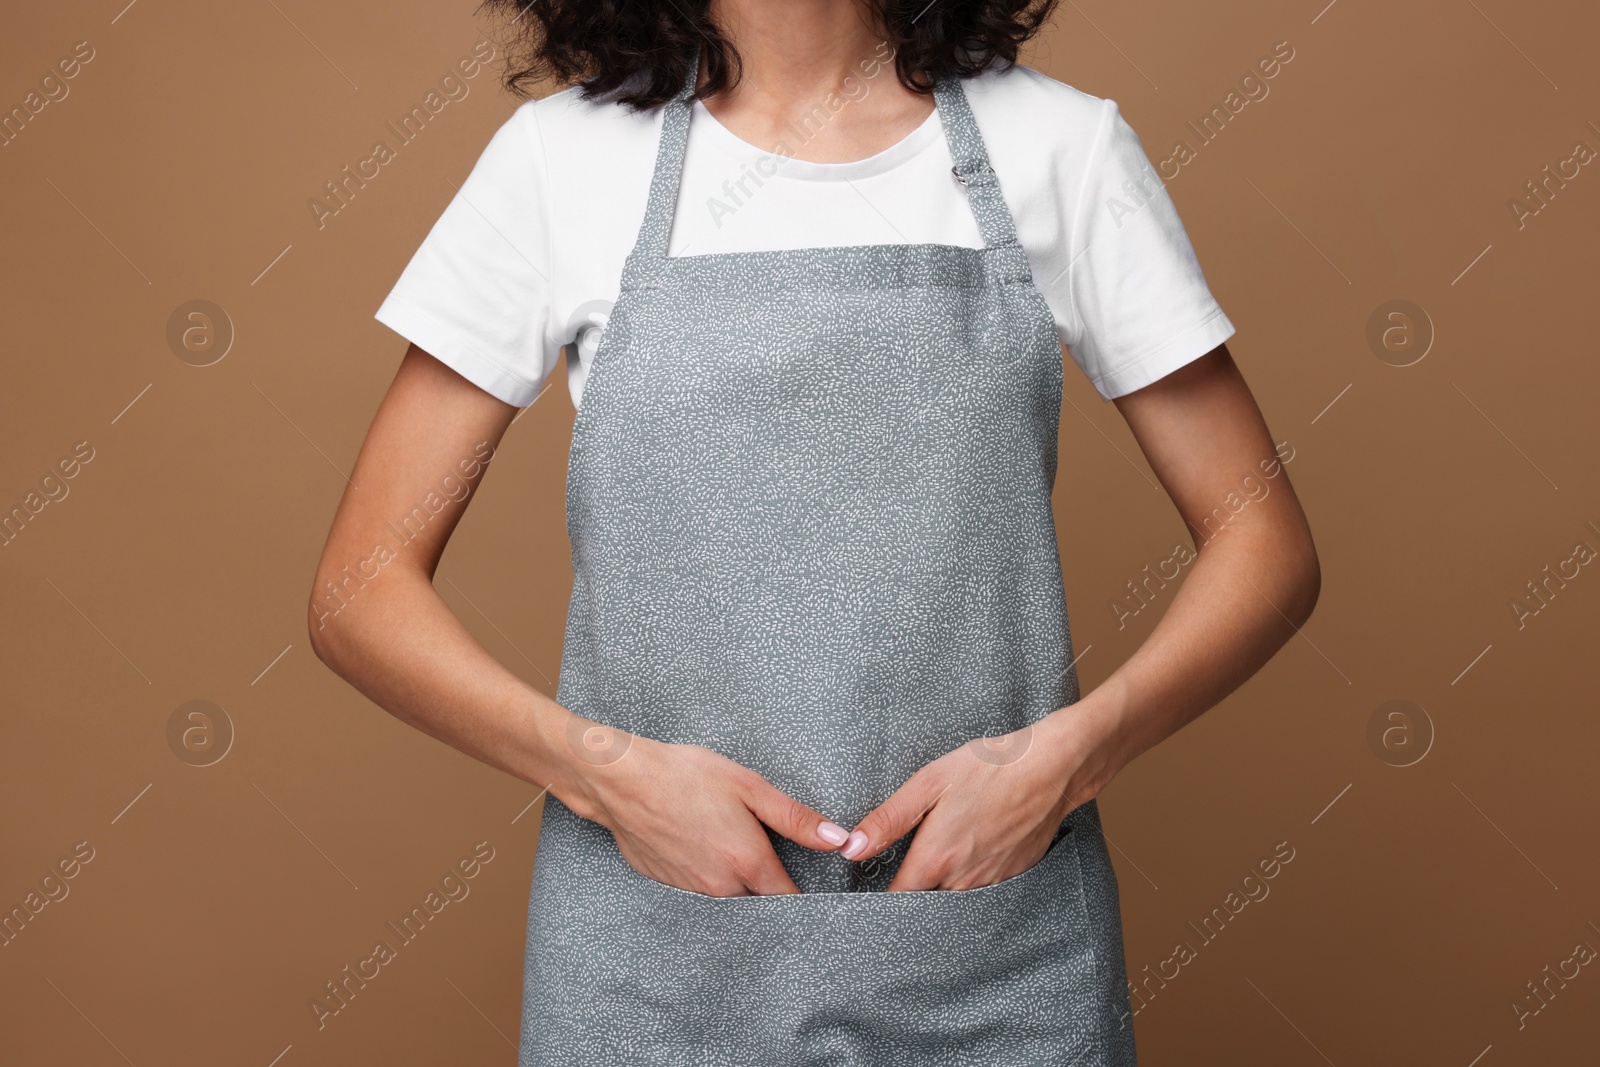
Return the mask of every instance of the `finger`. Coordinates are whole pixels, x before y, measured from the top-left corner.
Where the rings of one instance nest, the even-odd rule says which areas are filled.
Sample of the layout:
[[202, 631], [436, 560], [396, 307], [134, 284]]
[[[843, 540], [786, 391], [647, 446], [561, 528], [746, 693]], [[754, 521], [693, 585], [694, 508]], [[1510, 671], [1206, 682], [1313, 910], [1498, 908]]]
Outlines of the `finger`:
[[933, 847], [929, 844], [928, 828], [920, 830], [885, 891], [910, 891], [939, 889], [945, 876], [935, 859]]
[[852, 833], [842, 852], [847, 859], [859, 861], [875, 856], [909, 832], [919, 823], [942, 795], [945, 787], [940, 776], [925, 768], [920, 770], [860, 822]]
[[744, 781], [741, 792], [747, 807], [761, 822], [789, 840], [808, 848], [821, 851], [835, 851], [847, 841], [848, 831], [825, 818], [817, 812], [777, 789], [759, 775], [752, 772]]
[[760, 844], [739, 865], [740, 876], [749, 892], [756, 895], [774, 895], [799, 893], [798, 887], [782, 864], [766, 834], [757, 827]]

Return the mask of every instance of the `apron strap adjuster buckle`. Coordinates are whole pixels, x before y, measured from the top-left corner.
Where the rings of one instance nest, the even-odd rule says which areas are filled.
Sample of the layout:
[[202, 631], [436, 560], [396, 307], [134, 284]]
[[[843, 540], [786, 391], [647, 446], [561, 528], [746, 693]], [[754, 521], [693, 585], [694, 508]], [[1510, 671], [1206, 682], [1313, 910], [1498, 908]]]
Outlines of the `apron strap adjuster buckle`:
[[964, 185], [968, 185], [973, 178], [987, 178], [993, 175], [993, 167], [986, 162], [981, 162], [972, 167], [972, 176], [961, 173], [960, 165], [952, 166], [951, 170], [957, 181]]

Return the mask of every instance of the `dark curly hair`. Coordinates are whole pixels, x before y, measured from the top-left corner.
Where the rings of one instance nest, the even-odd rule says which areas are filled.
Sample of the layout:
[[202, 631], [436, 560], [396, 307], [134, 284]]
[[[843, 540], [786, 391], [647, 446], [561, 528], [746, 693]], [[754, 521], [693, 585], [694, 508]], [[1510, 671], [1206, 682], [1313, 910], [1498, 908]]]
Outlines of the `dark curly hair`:
[[[740, 57], [709, 15], [709, 0], [483, 0], [480, 10], [503, 16], [510, 28], [504, 84], [514, 96], [529, 97], [532, 85], [546, 81], [580, 85], [584, 98], [614, 100], [636, 110], [652, 109], [675, 96], [690, 73], [689, 67], [698, 45], [705, 52], [708, 78], [695, 95], [702, 98], [716, 95], [738, 83]], [[1021, 45], [1037, 33], [1050, 16], [1058, 0], [862, 0], [866, 14], [880, 27], [893, 54], [898, 81], [913, 92], [927, 93], [936, 79], [949, 73], [968, 78], [996, 65], [1008, 67], [1015, 63]]]

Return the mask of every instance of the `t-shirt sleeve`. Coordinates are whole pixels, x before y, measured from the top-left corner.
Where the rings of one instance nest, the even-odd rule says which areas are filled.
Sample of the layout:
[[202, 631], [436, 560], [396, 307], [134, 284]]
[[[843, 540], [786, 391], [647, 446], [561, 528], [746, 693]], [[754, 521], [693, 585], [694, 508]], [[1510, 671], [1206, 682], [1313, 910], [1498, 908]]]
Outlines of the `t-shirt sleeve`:
[[1106, 401], [1136, 390], [1209, 352], [1236, 331], [1211, 293], [1189, 239], [1166, 188], [1115, 101], [1106, 98], [1099, 130], [1089, 156], [1072, 229], [1067, 285], [1076, 319], [1073, 335], [1065, 339], [1071, 355]]
[[559, 348], [549, 344], [552, 301], [545, 152], [531, 103], [520, 106], [499, 128], [378, 309], [374, 317], [500, 400], [523, 408], [535, 400], [547, 375], [559, 361]]

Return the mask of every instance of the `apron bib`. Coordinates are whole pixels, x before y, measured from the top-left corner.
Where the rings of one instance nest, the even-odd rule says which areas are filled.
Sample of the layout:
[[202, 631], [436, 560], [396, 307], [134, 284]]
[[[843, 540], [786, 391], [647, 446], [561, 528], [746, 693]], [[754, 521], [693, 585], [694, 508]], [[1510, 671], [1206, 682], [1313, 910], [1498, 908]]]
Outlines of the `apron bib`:
[[[935, 106], [986, 247], [898, 244], [667, 257], [690, 113], [694, 74], [666, 108], [646, 214], [586, 384], [571, 443], [566, 501], [575, 575], [556, 700], [579, 715], [645, 737], [712, 748], [849, 828], [925, 764], [977, 738], [1015, 731], [1078, 699], [1051, 501], [1064, 364], [1051, 313], [1033, 280], [959, 78], [937, 83]], [[960, 891], [884, 892], [912, 837], [862, 865], [769, 835], [801, 894], [720, 898], [669, 887], [631, 869], [607, 829], [546, 798], [530, 901], [519, 1067], [646, 1065], [725, 1067], [1135, 1064], [1116, 883], [1093, 800], [1069, 813], [1039, 864], [996, 885]]]

